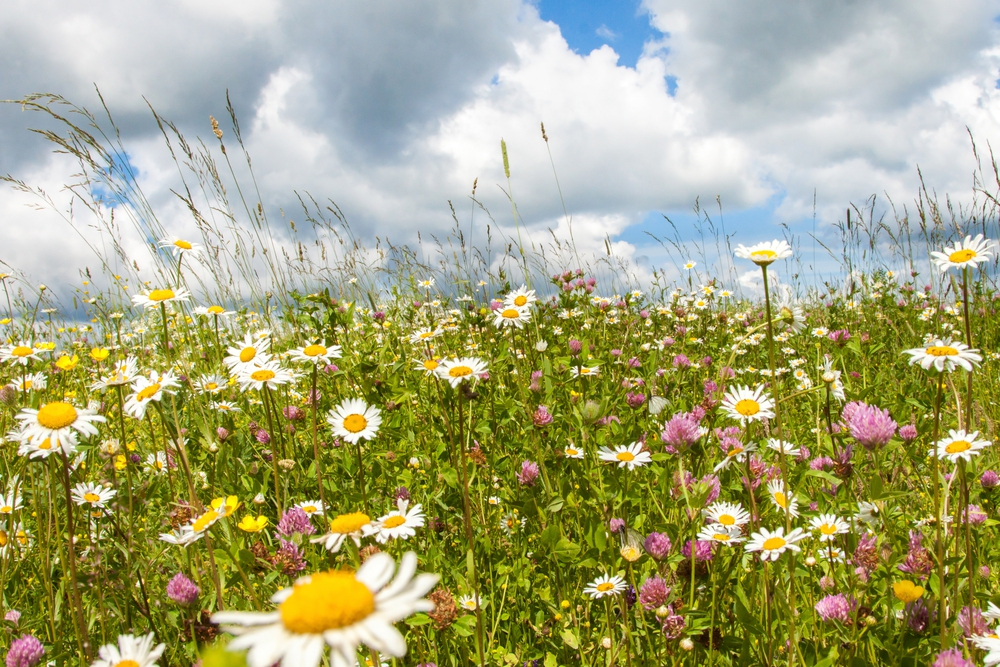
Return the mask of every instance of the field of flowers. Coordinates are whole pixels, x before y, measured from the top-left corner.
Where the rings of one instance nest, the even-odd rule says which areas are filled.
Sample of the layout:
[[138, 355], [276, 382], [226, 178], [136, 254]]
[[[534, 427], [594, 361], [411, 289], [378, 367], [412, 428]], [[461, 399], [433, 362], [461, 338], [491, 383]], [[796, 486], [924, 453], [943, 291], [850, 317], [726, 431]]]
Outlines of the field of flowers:
[[[780, 240], [738, 247], [715, 267], [689, 260], [669, 285], [660, 274], [641, 289], [623, 273], [564, 264], [544, 281], [536, 268], [552, 261], [510, 244], [506, 260], [457, 261], [453, 271], [420, 266], [404, 253], [384, 256], [378, 282], [357, 261], [363, 250], [338, 236], [348, 258], [335, 273], [313, 264], [303, 245], [292, 258], [275, 250], [262, 205], [246, 206], [254, 255], [207, 223], [200, 211], [233, 212], [228, 203], [199, 206], [186, 186], [183, 201], [205, 226], [201, 242], [159, 234], [157, 281], [142, 281], [112, 235], [122, 275], [104, 258], [104, 279], [86, 272], [73, 302], [87, 317], [62, 320], [47, 288], [1, 273], [0, 418], [0, 603], [7, 665], [181, 666], [558, 665], [892, 665], [950, 667], [1000, 664], [997, 525], [1000, 328], [997, 323], [997, 246], [972, 224], [924, 231], [927, 253], [908, 252], [902, 261], [850, 266], [860, 239], [845, 238], [846, 282], [798, 297], [773, 274], [794, 265], [797, 249]], [[128, 175], [109, 178], [122, 162], [90, 134], [73, 125], [69, 134], [48, 136], [80, 160], [94, 213], [105, 215], [109, 197], [153, 230], [155, 219]], [[264, 263], [276, 277], [293, 265], [303, 281], [275, 280], [275, 292], [252, 281], [244, 298], [234, 277]], [[759, 274], [762, 291], [745, 296], [723, 265]], [[215, 165], [181, 140], [189, 165]], [[224, 200], [226, 188], [205, 185], [201, 190]], [[227, 165], [222, 129], [211, 119]]]

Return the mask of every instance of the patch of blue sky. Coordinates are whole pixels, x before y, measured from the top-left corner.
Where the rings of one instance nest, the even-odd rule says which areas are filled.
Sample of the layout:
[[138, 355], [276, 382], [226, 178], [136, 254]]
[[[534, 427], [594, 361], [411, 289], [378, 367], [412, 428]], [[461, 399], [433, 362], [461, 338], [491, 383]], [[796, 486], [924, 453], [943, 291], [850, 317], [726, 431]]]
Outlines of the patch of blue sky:
[[[556, 23], [571, 49], [578, 53], [585, 55], [606, 44], [613, 48], [619, 56], [619, 64], [634, 68], [646, 42], [651, 39], [660, 39], [664, 36], [650, 24], [648, 12], [641, 7], [641, 0], [538, 0], [537, 5], [542, 19]], [[676, 89], [676, 78], [672, 87]]]
[[[139, 175], [138, 169], [131, 162], [127, 153], [116, 153], [111, 155], [111, 164], [101, 170], [108, 182], [114, 183], [117, 188], [126, 187], [134, 187]], [[94, 198], [106, 206], [113, 208], [128, 201], [128, 196], [124, 193], [111, 189], [104, 183], [94, 180], [91, 187]]]

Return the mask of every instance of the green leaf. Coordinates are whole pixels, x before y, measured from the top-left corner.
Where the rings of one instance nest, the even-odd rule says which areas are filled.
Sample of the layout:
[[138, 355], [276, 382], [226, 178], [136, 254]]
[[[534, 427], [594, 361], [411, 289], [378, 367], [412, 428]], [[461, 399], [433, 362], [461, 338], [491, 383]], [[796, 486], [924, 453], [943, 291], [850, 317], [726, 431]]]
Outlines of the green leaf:
[[547, 652], [543, 663], [544, 667], [557, 667], [558, 663], [555, 655], [551, 653]]
[[578, 639], [572, 630], [568, 629], [563, 631], [561, 637], [566, 645], [575, 650], [579, 648], [579, 643]]
[[405, 623], [410, 626], [413, 627], [425, 625], [431, 622], [430, 618], [427, 614], [423, 613], [417, 613], [405, 620]]
[[574, 560], [580, 551], [580, 546], [572, 542], [566, 538], [561, 538], [556, 544], [553, 550], [554, 556], [559, 560], [569, 561]]
[[557, 497], [546, 507], [546, 511], [550, 513], [555, 513], [560, 511], [563, 507], [565, 503], [561, 497]]

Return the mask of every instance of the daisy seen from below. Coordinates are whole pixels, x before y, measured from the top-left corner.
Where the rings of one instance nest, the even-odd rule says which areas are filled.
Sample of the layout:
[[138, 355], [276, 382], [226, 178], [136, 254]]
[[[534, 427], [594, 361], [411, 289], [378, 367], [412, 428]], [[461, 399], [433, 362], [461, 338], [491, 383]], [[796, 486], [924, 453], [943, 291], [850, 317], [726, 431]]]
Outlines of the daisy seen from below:
[[328, 413], [327, 422], [331, 427], [334, 435], [342, 438], [350, 444], [355, 444], [360, 440], [371, 440], [376, 436], [382, 421], [380, 409], [367, 405], [363, 399], [347, 399]]
[[978, 365], [983, 360], [977, 349], [971, 349], [965, 344], [948, 340], [935, 339], [931, 345], [920, 348], [907, 349], [903, 352], [910, 355], [909, 364], [919, 364], [923, 369], [928, 370], [932, 367], [939, 372], [952, 372], [957, 365], [970, 373], [974, 365]]
[[978, 456], [980, 451], [991, 445], [991, 441], [978, 439], [979, 431], [968, 433], [963, 430], [950, 430], [948, 436], [938, 441], [930, 452], [931, 455], [936, 456], [940, 459], [946, 459], [953, 463], [963, 460], [970, 463], [973, 456]]
[[424, 374], [436, 376], [437, 375], [436, 371], [439, 365], [440, 365], [437, 359], [430, 358], [426, 359], [413, 361], [414, 368], [418, 371], [422, 371]]
[[78, 483], [72, 490], [72, 498], [77, 505], [89, 505], [93, 507], [103, 508], [117, 493], [116, 489], [109, 488], [102, 485], [91, 483]]
[[742, 443], [736, 442], [725, 452], [725, 457], [715, 467], [713, 472], [717, 472], [728, 467], [734, 461], [743, 462], [748, 454], [756, 450], [756, 446], [752, 444], [743, 445]]
[[481, 606], [483, 606], [481, 601], [478, 596], [472, 595], [462, 595], [459, 599], [458, 604], [461, 608], [467, 611], [476, 611]]
[[598, 375], [600, 368], [598, 364], [593, 366], [575, 366], [570, 369], [573, 377], [589, 377]]
[[781, 479], [773, 479], [768, 484], [768, 495], [774, 505], [781, 510], [790, 514], [793, 518], [798, 516], [798, 501], [790, 491]]
[[272, 360], [258, 366], [244, 369], [237, 377], [243, 392], [252, 389], [261, 391], [265, 386], [269, 388], [290, 383], [296, 378], [295, 374], [291, 371], [282, 367], [279, 362]]
[[204, 247], [200, 244], [188, 241], [176, 236], [172, 236], [164, 238], [159, 241], [159, 247], [162, 249], [170, 249], [174, 257], [187, 253], [195, 255], [199, 254]]
[[403, 657], [407, 650], [405, 640], [393, 624], [415, 613], [433, 610], [434, 604], [423, 597], [438, 583], [438, 575], [426, 573], [416, 575], [417, 557], [411, 551], [404, 554], [397, 569], [394, 559], [383, 551], [370, 556], [355, 573], [349, 570], [331, 570], [300, 578], [292, 587], [281, 590], [271, 598], [278, 608], [270, 613], [227, 611], [216, 612], [211, 620], [237, 636], [227, 646], [232, 651], [248, 650], [246, 658], [249, 667], [268, 667], [278, 662], [299, 667], [318, 667], [326, 645], [331, 649], [330, 661], [331, 667], [353, 667], [359, 647], [363, 644], [376, 651], [395, 657]]
[[41, 361], [37, 354], [48, 350], [38, 349], [31, 344], [22, 341], [20, 343], [0, 347], [0, 362], [7, 362], [16, 363], [27, 366], [30, 360]]
[[595, 599], [599, 599], [606, 596], [617, 595], [625, 591], [627, 587], [625, 580], [619, 575], [610, 576], [606, 574], [598, 577], [587, 585], [584, 589], [583, 593]]
[[126, 400], [124, 407], [126, 413], [137, 419], [143, 419], [147, 409], [152, 401], [161, 401], [164, 393], [173, 394], [174, 392], [168, 390], [180, 386], [175, 377], [170, 370], [162, 375], [153, 371], [147, 376], [138, 376], [132, 383], [133, 393]]
[[696, 537], [697, 541], [702, 541], [727, 545], [732, 545], [744, 541], [741, 530], [735, 527], [727, 527], [721, 524], [710, 524], [703, 527]]
[[425, 329], [416, 330], [410, 337], [409, 341], [415, 344], [431, 340], [443, 334], [443, 330], [439, 329]]
[[529, 322], [531, 318], [531, 311], [526, 307], [505, 306], [498, 309], [493, 313], [494, 317], [493, 323], [495, 327], [500, 328], [510, 327], [523, 328], [525, 323]]
[[480, 375], [487, 372], [487, 363], [475, 357], [460, 357], [453, 360], [445, 360], [440, 363], [436, 370], [438, 377], [448, 382], [454, 388], [465, 381], [476, 381]]
[[154, 638], [153, 632], [143, 636], [119, 635], [117, 643], [104, 645], [99, 650], [99, 658], [92, 663], [90, 667], [155, 667], [159, 658], [165, 649], [165, 643], [153, 646]]
[[227, 385], [227, 380], [218, 374], [210, 374], [208, 375], [202, 375], [195, 384], [196, 391], [201, 394], [215, 394], [224, 390]]
[[169, 288], [156, 289], [137, 294], [132, 296], [133, 305], [137, 307], [142, 307], [148, 310], [176, 302], [185, 302], [191, 297], [191, 293], [187, 289], [179, 288], [176, 290]]
[[801, 551], [800, 547], [795, 544], [806, 536], [801, 528], [795, 528], [785, 535], [783, 526], [773, 531], [763, 528], [758, 532], [754, 532], [744, 548], [748, 552], [760, 552], [761, 561], [774, 561], [787, 550]]
[[992, 241], [985, 240], [983, 234], [978, 234], [974, 237], [967, 235], [963, 241], [956, 242], [951, 246], [946, 246], [943, 251], [933, 251], [931, 255], [934, 263], [943, 274], [951, 268], [977, 268], [979, 264], [988, 261], [992, 256], [992, 251], [995, 245]]
[[504, 304], [518, 308], [522, 308], [534, 303], [537, 299], [535, 290], [529, 290], [526, 285], [522, 284], [519, 288], [508, 293], [504, 298]]
[[810, 524], [811, 528], [819, 532], [821, 541], [828, 542], [835, 540], [837, 535], [849, 533], [849, 527], [848, 523], [834, 514], [822, 514], [811, 519]]
[[183, 548], [192, 544], [204, 536], [204, 532], [194, 532], [189, 524], [168, 533], [162, 533], [158, 536], [160, 540]]
[[774, 240], [772, 241], [759, 243], [749, 247], [740, 244], [734, 252], [735, 256], [739, 258], [748, 259], [760, 266], [767, 266], [775, 261], [789, 257], [793, 254], [790, 246], [785, 240]]
[[727, 502], [716, 502], [703, 511], [703, 515], [710, 523], [719, 524], [727, 528], [742, 527], [750, 522], [750, 516], [748, 512], [744, 510], [740, 504]]
[[92, 389], [97, 390], [102, 390], [113, 387], [117, 387], [132, 384], [139, 376], [138, 365], [138, 361], [135, 356], [130, 356], [125, 359], [117, 361], [112, 372], [92, 385]]
[[774, 438], [768, 439], [768, 448], [780, 454], [783, 452], [785, 456], [792, 457], [797, 457], [800, 453], [800, 449], [792, 443]]
[[762, 386], [752, 390], [744, 384], [740, 386], [728, 389], [724, 397], [720, 408], [730, 417], [744, 423], [773, 418], [775, 413], [773, 412], [774, 404], [772, 400], [764, 390]]
[[37, 446], [48, 439], [53, 449], [61, 449], [67, 456], [74, 453], [80, 436], [87, 437], [98, 434], [98, 429], [95, 424], [106, 421], [105, 417], [97, 414], [95, 410], [78, 408], [67, 402], [55, 401], [42, 405], [40, 409], [23, 408], [16, 418], [21, 424], [21, 440]]
[[195, 314], [202, 316], [223, 317], [227, 317], [235, 314], [235, 311], [228, 311], [224, 309], [224, 307], [217, 305], [212, 305], [210, 306], [198, 306], [193, 309]]
[[603, 461], [617, 463], [619, 468], [627, 467], [631, 470], [637, 467], [642, 466], [651, 462], [651, 453], [643, 450], [643, 445], [637, 442], [626, 445], [619, 445], [613, 450], [607, 447], [602, 447], [599, 451], [599, 458]]
[[238, 374], [249, 368], [259, 365], [270, 360], [270, 337], [256, 337], [247, 332], [239, 345], [226, 348], [228, 355], [223, 360], [224, 364], [228, 366], [233, 374]]
[[400, 498], [397, 502], [397, 509], [382, 517], [373, 523], [373, 532], [377, 542], [383, 543], [396, 538], [406, 540], [415, 535], [415, 528], [424, 526], [425, 518], [421, 505], [417, 504], [408, 509], [408, 501]]
[[162, 475], [166, 474], [168, 465], [166, 455], [163, 451], [148, 454], [145, 461], [147, 469], [154, 475]]
[[305, 346], [293, 349], [289, 351], [289, 356], [295, 361], [304, 363], [321, 364], [330, 364], [333, 359], [341, 358], [342, 354], [341, 347], [336, 345], [329, 346], [323, 341], [318, 341]]
[[351, 538], [356, 546], [360, 546], [361, 538], [371, 534], [375, 529], [369, 516], [362, 512], [354, 512], [339, 515], [330, 521], [328, 533], [313, 538], [309, 541], [317, 544], [322, 543], [327, 550], [337, 554], [347, 538]]
[[19, 392], [37, 391], [44, 390], [47, 385], [47, 379], [43, 372], [26, 374], [23, 378], [16, 379], [7, 385]]

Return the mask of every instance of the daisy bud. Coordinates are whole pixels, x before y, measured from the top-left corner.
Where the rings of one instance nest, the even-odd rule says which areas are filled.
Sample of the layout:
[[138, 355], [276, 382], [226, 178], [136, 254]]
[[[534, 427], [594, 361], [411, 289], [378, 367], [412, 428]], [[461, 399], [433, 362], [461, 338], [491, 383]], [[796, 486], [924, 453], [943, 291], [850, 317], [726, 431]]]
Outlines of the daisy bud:
[[258, 493], [252, 500], [253, 503], [259, 505], [265, 504], [266, 500], [262, 493]]
[[672, 609], [669, 607], [664, 605], [657, 608], [655, 612], [656, 616], [660, 619], [664, 619], [668, 617], [672, 614]]
[[691, 639], [686, 637], [679, 642], [679, 647], [685, 651], [692, 651], [694, 647], [694, 643]]
[[808, 567], [812, 567], [815, 566], [816, 562], [817, 562], [815, 558], [811, 556], [810, 556], [805, 559], [805, 563]]
[[604, 649], [609, 650], [610, 650], [612, 646], [612, 642], [610, 637], [603, 637], [601, 641], [601, 644]]

